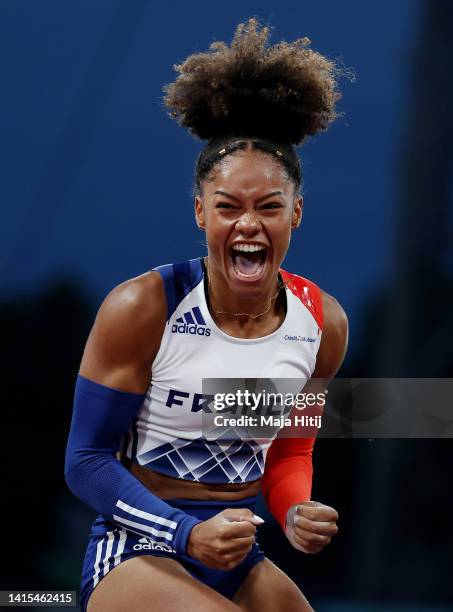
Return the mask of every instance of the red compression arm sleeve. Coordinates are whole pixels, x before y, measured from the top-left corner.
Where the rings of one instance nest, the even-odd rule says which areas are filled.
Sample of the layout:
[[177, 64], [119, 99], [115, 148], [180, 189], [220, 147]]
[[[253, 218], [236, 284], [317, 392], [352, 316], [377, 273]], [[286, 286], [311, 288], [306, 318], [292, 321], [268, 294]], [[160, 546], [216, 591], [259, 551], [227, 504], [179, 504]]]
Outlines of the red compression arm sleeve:
[[275, 438], [267, 454], [264, 473], [262, 480], [262, 490], [268, 509], [285, 531], [287, 510], [293, 505], [300, 502], [310, 500], [311, 494], [313, 468], [312, 463], [312, 454], [315, 438]]

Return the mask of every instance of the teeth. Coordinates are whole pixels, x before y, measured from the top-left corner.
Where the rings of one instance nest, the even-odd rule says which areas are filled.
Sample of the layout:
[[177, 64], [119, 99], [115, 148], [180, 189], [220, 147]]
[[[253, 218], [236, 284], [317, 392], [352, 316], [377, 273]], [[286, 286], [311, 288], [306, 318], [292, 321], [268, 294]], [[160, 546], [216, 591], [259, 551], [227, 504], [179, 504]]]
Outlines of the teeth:
[[238, 244], [233, 246], [233, 249], [237, 251], [248, 252], [255, 252], [263, 250], [267, 248], [262, 245], [246, 244]]

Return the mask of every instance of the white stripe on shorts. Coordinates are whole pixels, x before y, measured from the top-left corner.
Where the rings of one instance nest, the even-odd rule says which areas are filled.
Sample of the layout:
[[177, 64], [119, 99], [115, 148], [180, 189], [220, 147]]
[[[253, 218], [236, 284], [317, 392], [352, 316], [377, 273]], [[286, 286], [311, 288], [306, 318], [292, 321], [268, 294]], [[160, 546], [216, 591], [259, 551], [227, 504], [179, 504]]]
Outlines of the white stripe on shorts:
[[155, 536], [164, 538], [170, 541], [173, 539], [173, 535], [163, 531], [159, 531], [147, 525], [141, 524], [124, 518], [113, 514], [113, 519], [117, 522], [126, 526], [133, 528], [132, 530], [136, 530], [140, 533], [145, 532], [150, 533]]
[[127, 531], [121, 528], [119, 530], [119, 539], [116, 552], [114, 556], [114, 567], [115, 567], [119, 564], [121, 560], [121, 556], [124, 551], [127, 535]]
[[111, 555], [113, 547], [115, 535], [113, 531], [110, 531], [106, 533], [106, 534], [108, 538], [107, 542], [106, 551], [103, 562], [103, 574], [104, 576], [109, 572], [110, 568], [109, 562], [109, 558]]
[[177, 523], [168, 519], [165, 519], [156, 515], [138, 509], [127, 504], [121, 500], [117, 500], [116, 506], [125, 511], [133, 515], [159, 524], [176, 530]]
[[102, 550], [104, 540], [104, 536], [98, 543], [97, 545], [96, 556], [94, 565], [93, 584], [93, 588], [98, 584], [99, 580], [100, 562]]

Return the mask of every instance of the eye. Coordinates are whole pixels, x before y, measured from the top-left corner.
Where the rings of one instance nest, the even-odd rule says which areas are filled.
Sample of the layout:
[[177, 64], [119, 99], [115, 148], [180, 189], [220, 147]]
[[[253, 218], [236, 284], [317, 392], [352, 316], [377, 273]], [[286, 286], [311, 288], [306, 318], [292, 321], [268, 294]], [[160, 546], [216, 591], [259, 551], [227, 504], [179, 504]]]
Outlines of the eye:
[[277, 202], [270, 202], [262, 205], [260, 208], [264, 210], [268, 210], [282, 208], [282, 204], [281, 204]]
[[217, 208], [228, 209], [232, 209], [236, 208], [231, 204], [226, 202], [218, 202], [215, 206]]

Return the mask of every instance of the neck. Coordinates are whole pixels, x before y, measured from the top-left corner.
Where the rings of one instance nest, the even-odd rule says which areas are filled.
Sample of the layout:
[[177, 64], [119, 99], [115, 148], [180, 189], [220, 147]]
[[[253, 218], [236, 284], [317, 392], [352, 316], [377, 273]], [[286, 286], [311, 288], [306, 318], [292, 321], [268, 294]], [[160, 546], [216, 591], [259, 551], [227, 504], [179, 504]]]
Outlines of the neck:
[[209, 267], [209, 259], [205, 259], [208, 280], [207, 287], [208, 299], [212, 316], [215, 320], [227, 322], [249, 327], [257, 323], [261, 325], [267, 321], [275, 320], [284, 310], [281, 298], [284, 285], [278, 276], [257, 295], [252, 297], [245, 297], [232, 292], [222, 279]]

